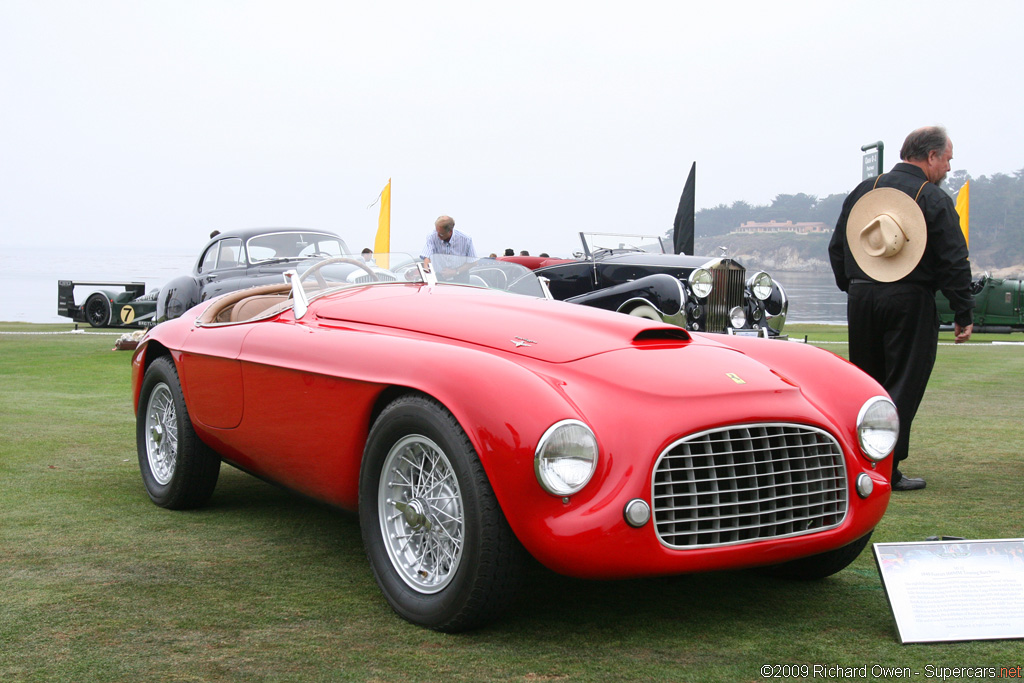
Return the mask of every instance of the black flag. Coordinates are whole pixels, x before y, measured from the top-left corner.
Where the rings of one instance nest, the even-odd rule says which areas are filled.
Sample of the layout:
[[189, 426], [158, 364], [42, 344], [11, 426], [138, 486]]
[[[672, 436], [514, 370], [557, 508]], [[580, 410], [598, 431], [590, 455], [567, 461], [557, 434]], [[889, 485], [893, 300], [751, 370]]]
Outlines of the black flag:
[[692, 255], [694, 251], [695, 213], [695, 162], [693, 162], [681, 196], [674, 223], [673, 240], [675, 253]]

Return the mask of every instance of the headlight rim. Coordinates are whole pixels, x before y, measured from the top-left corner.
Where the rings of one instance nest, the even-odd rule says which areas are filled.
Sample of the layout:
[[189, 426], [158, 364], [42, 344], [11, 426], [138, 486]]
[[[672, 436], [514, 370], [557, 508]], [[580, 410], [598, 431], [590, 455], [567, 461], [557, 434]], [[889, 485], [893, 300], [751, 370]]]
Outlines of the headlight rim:
[[[766, 272], [762, 270], [755, 273], [747, 280], [747, 287], [753, 297], [758, 301], [764, 302], [771, 297], [775, 283], [773, 278]], [[759, 288], [766, 290], [763, 297], [759, 293]], [[767, 284], [758, 281], [763, 278], [767, 278]]]
[[[868, 459], [876, 463], [883, 461], [892, 454], [899, 436], [899, 420], [898, 411], [893, 401], [888, 396], [876, 395], [866, 400], [859, 410], [856, 423], [856, 432], [859, 446], [862, 454]], [[863, 423], [869, 411], [879, 402], [887, 403], [891, 408], [895, 419], [896, 427], [892, 441], [892, 447], [880, 454], [866, 444], [863, 431]]]
[[[569, 418], [557, 421], [548, 428], [538, 441], [535, 449], [534, 462], [535, 477], [543, 490], [550, 495], [562, 498], [574, 495], [583, 490], [592, 479], [596, 471], [600, 457], [600, 447], [596, 434], [592, 428], [581, 420]], [[555, 434], [561, 429], [569, 426], [581, 427], [589, 433], [594, 443], [594, 453], [590, 465], [590, 471], [584, 479], [574, 486], [562, 489], [554, 486], [547, 476], [546, 470], [542, 467], [544, 451]]]
[[[710, 270], [703, 267], [693, 269], [687, 278], [687, 280], [691, 290], [698, 299], [706, 299], [714, 289], [713, 284], [713, 276]], [[702, 280], [705, 273], [707, 277], [707, 282], [697, 282], [698, 278]], [[704, 294], [700, 291], [705, 288]]]
[[729, 310], [728, 315], [730, 323], [733, 329], [742, 329], [746, 327], [748, 321], [746, 312], [742, 306], [734, 306]]

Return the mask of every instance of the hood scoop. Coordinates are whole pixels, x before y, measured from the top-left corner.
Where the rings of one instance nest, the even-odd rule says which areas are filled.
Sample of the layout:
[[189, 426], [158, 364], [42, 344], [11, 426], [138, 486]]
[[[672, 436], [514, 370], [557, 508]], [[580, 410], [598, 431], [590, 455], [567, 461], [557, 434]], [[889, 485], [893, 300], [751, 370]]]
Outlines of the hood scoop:
[[675, 327], [673, 328], [654, 328], [646, 329], [636, 334], [633, 340], [633, 344], [637, 346], [662, 346], [666, 344], [675, 344], [683, 342], [687, 342], [691, 340], [690, 335], [682, 328]]

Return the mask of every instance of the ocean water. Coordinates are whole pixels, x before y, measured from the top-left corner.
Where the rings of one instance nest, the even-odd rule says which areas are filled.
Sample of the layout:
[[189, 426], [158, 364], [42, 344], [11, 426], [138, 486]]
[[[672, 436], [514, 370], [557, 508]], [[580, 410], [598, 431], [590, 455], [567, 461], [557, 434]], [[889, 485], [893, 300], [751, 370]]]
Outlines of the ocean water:
[[837, 288], [832, 273], [802, 272], [768, 272], [784, 287], [790, 302], [787, 321], [802, 323], [847, 324], [846, 309], [848, 296]]
[[[176, 277], [190, 272], [198, 255], [195, 250], [172, 251], [131, 247], [107, 248], [74, 248], [10, 247], [0, 246], [0, 289], [4, 294], [0, 299], [0, 321], [16, 321], [38, 323], [57, 323], [70, 321], [57, 315], [57, 281], [63, 279], [94, 281], [141, 281], [147, 284], [147, 293]], [[771, 274], [785, 287], [790, 300], [788, 322], [846, 324], [846, 295], [838, 290], [830, 273], [779, 272]], [[78, 288], [78, 303], [82, 303], [88, 293], [85, 288]]]
[[[63, 279], [87, 281], [145, 282], [149, 291], [176, 277], [190, 272], [197, 257], [196, 250], [174, 252], [124, 247], [111, 249], [103, 248], [13, 247], [0, 246], [0, 286], [5, 294], [0, 299], [0, 321], [15, 321], [39, 323], [71, 322], [69, 318], [57, 316], [57, 281]], [[82, 303], [88, 292], [79, 287], [77, 303]]]

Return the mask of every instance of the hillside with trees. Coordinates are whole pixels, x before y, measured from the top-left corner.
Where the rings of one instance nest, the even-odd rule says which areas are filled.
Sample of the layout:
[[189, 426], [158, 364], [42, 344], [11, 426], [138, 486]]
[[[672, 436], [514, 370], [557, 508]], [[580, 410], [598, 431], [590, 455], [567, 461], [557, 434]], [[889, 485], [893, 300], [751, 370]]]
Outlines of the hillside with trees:
[[[730, 234], [745, 222], [820, 222], [834, 227], [847, 194], [833, 194], [823, 198], [800, 193], [793, 195], [780, 194], [768, 205], [752, 205], [742, 201], [700, 210], [695, 214], [696, 252], [715, 256], [724, 248], [728, 255], [752, 266], [782, 270], [828, 270], [826, 251], [829, 235], [769, 234]], [[948, 175], [943, 187], [954, 199], [962, 186], [970, 180], [970, 253], [975, 272], [1014, 269], [1024, 270], [1024, 168], [1011, 174], [999, 173], [974, 179], [967, 171], [959, 170]]]

